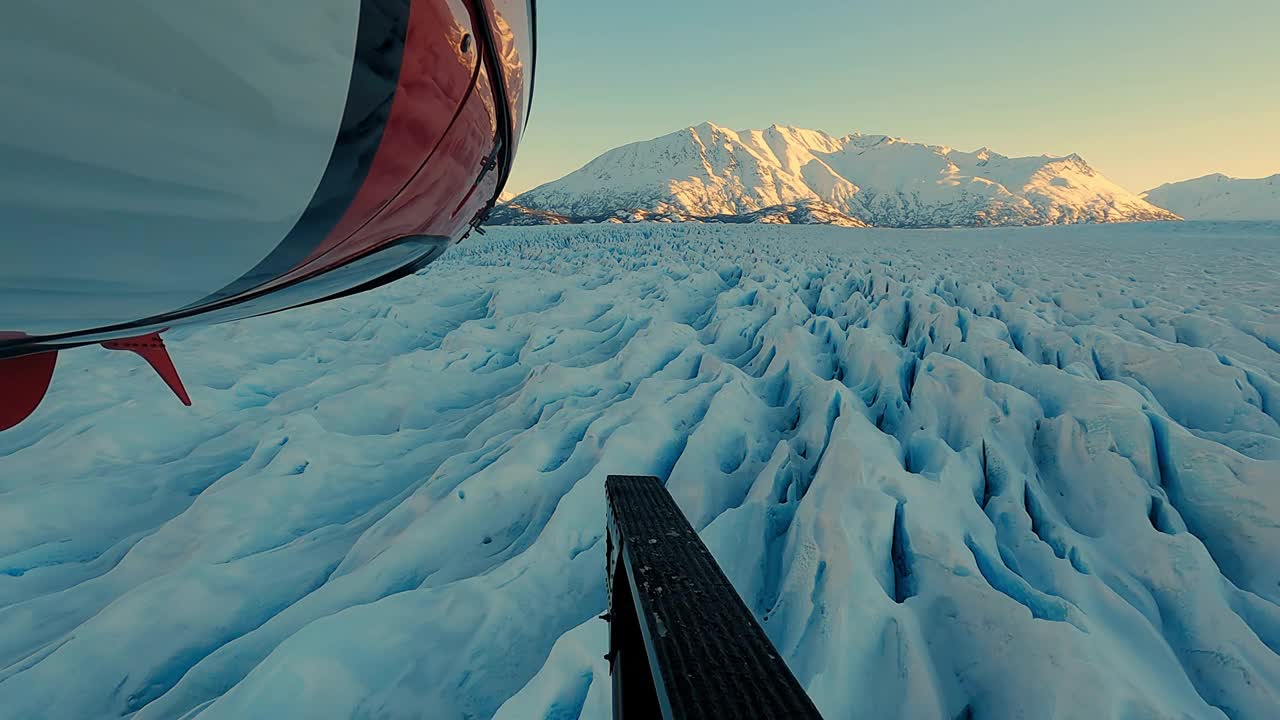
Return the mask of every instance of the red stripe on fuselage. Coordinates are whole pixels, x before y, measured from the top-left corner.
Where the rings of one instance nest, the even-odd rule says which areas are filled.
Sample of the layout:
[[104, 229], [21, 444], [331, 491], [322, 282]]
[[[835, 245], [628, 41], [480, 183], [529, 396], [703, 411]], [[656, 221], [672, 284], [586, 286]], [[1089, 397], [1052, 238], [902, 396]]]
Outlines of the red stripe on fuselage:
[[[481, 160], [491, 149], [495, 128], [483, 116], [492, 116], [492, 91], [486, 80], [478, 39], [471, 33], [470, 17], [462, 0], [413, 0], [399, 81], [387, 125], [368, 174], [347, 212], [319, 246], [298, 266], [254, 292], [279, 286], [344, 264], [384, 244], [414, 233], [457, 237], [471, 216], [438, 223], [441, 214], [446, 218], [475, 183]], [[457, 137], [459, 128], [487, 124], [486, 132], [463, 132], [465, 139]], [[440, 192], [422, 194], [423, 184], [442, 188]], [[405, 212], [405, 196], [415, 197], [410, 214]], [[450, 203], [451, 189], [459, 189]]]

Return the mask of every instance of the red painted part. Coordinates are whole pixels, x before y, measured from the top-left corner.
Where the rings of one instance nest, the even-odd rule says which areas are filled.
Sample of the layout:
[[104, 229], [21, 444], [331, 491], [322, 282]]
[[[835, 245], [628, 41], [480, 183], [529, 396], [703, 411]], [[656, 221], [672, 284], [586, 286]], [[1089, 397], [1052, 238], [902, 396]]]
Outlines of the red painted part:
[[481, 207], [488, 203], [500, 175], [500, 170], [487, 171], [478, 188], [473, 189], [481, 173], [482, 163], [492, 150], [497, 129], [493, 90], [487, 72], [482, 70], [471, 96], [428, 164], [373, 223], [362, 231], [370, 239], [422, 234], [458, 237]]
[[47, 393], [56, 363], [57, 350], [4, 359], [0, 359], [0, 431], [14, 427], [33, 413]]
[[[461, 196], [475, 184], [481, 158], [491, 151], [495, 127], [484, 138], [471, 137], [466, 166], [451, 167], [437, 163], [437, 156], [454, 148], [455, 127], [480, 92], [492, 94], [488, 86], [471, 88], [483, 50], [472, 31], [469, 12], [463, 0], [413, 0], [398, 84], [388, 122], [367, 177], [346, 214], [313, 253], [297, 267], [263, 287], [270, 288], [338, 267], [388, 242], [419, 232], [388, 233], [382, 221], [396, 200], [428, 176], [450, 188], [463, 188], [444, 213], [453, 210]], [[423, 219], [438, 215], [447, 199], [440, 198], [441, 204], [417, 206], [414, 213], [420, 222], [410, 224], [414, 227], [424, 226]], [[436, 234], [455, 238], [462, 233], [470, 216], [441, 228]]]
[[122, 350], [134, 352], [143, 358], [159, 375], [184, 405], [191, 406], [192, 402], [173, 364], [163, 340], [158, 332], [131, 338], [109, 341], [101, 343], [102, 347], [111, 350]]
[[415, 175], [428, 155], [440, 142], [466, 96], [480, 58], [476, 41], [465, 39], [472, 34], [469, 14], [462, 0], [413, 0], [397, 88], [388, 122], [368, 176], [347, 213], [326, 239], [305, 262], [312, 262], [342, 245], [344, 256], [347, 240], [371, 220]]

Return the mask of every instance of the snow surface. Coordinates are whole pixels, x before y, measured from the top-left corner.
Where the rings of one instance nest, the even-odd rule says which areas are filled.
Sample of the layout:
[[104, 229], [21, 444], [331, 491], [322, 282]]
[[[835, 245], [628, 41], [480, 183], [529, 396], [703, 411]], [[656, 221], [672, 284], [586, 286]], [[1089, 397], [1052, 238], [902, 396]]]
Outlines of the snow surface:
[[266, 318], [170, 335], [170, 346], [197, 404], [184, 409], [134, 356], [91, 349], [64, 354], [49, 399], [29, 422], [0, 436], [0, 718], [607, 718], [603, 569], [604, 476], [609, 472], [660, 474], [827, 718], [1275, 718], [1280, 692], [1280, 226], [1189, 223], [974, 231], [897, 231], [763, 226], [643, 225], [495, 230], [485, 242], [457, 248], [421, 274], [366, 295]]
[[1146, 192], [1142, 197], [1147, 201], [1176, 213], [1187, 219], [1229, 221], [1280, 221], [1280, 173], [1269, 177], [1256, 179], [1239, 179], [1220, 174], [1214, 174], [1191, 180], [1166, 184]]
[[827, 217], [842, 217], [841, 225], [860, 223], [884, 227], [938, 227], [1024, 225], [1175, 220], [1175, 215], [1150, 204], [1102, 176], [1077, 155], [1010, 158], [984, 148], [969, 154], [944, 146], [915, 143], [891, 136], [854, 134], [838, 138], [819, 131], [775, 125], [763, 130], [734, 131], [708, 122], [647, 141], [612, 149], [565, 177], [516, 196], [496, 220], [505, 224], [532, 224], [540, 222], [671, 219], [684, 220], [748, 214], [775, 207], [819, 201], [830, 208]]

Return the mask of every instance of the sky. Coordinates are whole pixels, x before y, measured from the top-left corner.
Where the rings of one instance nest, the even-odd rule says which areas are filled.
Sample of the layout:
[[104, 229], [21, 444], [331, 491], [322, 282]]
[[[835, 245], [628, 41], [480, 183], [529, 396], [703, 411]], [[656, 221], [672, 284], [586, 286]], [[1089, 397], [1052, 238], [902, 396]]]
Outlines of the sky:
[[1216, 172], [1239, 177], [1263, 177], [1280, 171], [1280, 0], [658, 0], [538, 0], [539, 51], [533, 113], [508, 189], [519, 192], [567, 174], [608, 149], [707, 121], [738, 129], [787, 124], [843, 135], [850, 132], [881, 133], [968, 150], [986, 146], [1007, 155], [1080, 154], [1104, 175], [1133, 191]]

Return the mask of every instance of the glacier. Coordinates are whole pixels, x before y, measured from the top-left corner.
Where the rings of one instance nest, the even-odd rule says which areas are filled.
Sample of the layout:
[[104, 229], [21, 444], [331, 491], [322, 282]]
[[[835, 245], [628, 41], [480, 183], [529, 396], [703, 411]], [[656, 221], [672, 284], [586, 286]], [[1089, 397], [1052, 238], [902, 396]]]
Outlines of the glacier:
[[28, 422], [0, 436], [0, 718], [606, 718], [610, 712], [604, 610], [604, 479], [607, 473], [659, 474], [826, 718], [1274, 718], [1280, 695], [1280, 225], [1192, 223], [960, 230], [878, 230], [829, 227], [647, 224], [499, 229], [456, 248], [423, 272], [382, 289], [307, 309], [166, 336], [196, 405], [184, 409], [136, 357], [89, 348], [62, 354], [49, 398]]

